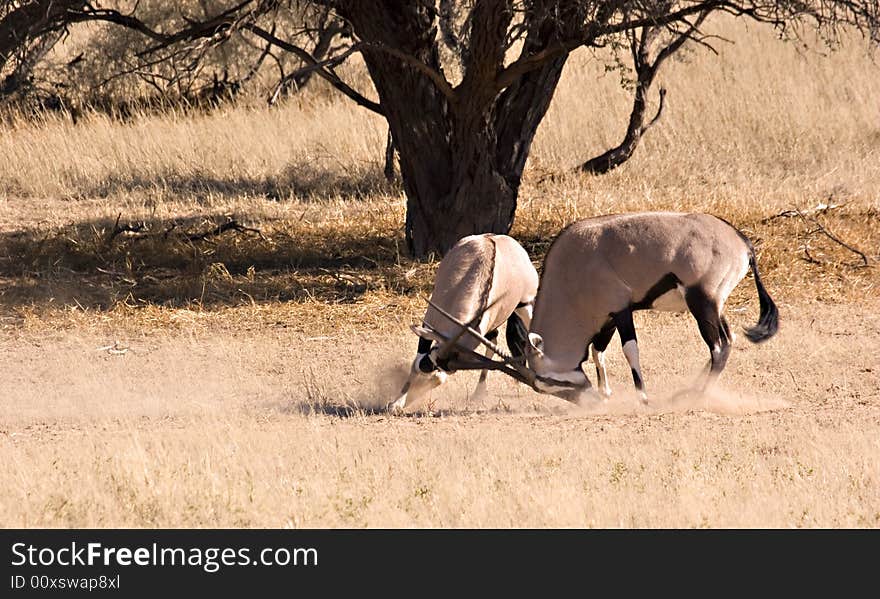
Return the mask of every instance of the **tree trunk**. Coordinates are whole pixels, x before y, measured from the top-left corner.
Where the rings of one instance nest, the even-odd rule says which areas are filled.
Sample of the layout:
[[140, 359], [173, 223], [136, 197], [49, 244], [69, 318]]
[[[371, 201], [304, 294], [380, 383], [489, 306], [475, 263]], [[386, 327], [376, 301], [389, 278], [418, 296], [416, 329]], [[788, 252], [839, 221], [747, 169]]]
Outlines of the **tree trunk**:
[[[436, 96], [433, 83], [423, 80], [422, 97], [435, 101], [446, 108], [438, 111], [431, 110], [431, 105], [387, 101], [388, 96], [407, 93], [392, 86], [380, 94], [399, 156], [400, 172], [407, 198], [405, 238], [413, 256], [423, 257], [432, 252], [443, 254], [464, 236], [479, 233], [508, 233], [512, 225], [521, 171], [516, 173], [498, 168], [498, 138], [491, 124], [491, 113], [476, 106], [457, 106], [454, 111]], [[440, 113], [439, 118], [429, 118], [425, 115]]]
[[[409, 201], [408, 219], [413, 225], [408, 234], [414, 253], [421, 256], [433, 250], [443, 254], [464, 236], [480, 233], [508, 233], [513, 223], [520, 176], [499, 170], [496, 159], [498, 144], [497, 136], [487, 122], [488, 115], [475, 108], [471, 110], [460, 110], [453, 117], [450, 145], [450, 161], [446, 168], [444, 189], [438, 189], [425, 201]], [[419, 150], [412, 148], [410, 152], [414, 154]], [[508, 183], [514, 178], [515, 186]], [[402, 175], [407, 176], [402, 168]]]
[[[508, 233], [513, 225], [519, 187], [532, 140], [547, 109], [566, 60], [562, 57], [532, 72], [499, 94], [495, 88], [494, 71], [503, 58], [483, 51], [486, 61], [469, 65], [475, 75], [464, 80], [453, 102], [427, 74], [380, 49], [367, 47], [362, 53], [387, 119], [399, 158], [400, 173], [407, 198], [405, 235], [411, 254], [421, 258], [433, 252], [443, 254], [464, 236], [480, 233]], [[402, 3], [395, 7], [387, 6], [393, 3], [358, 0], [340, 11], [363, 42], [400, 50], [442, 75], [434, 10], [419, 3]], [[492, 24], [472, 36], [472, 44], [499, 47], [511, 15], [491, 15], [478, 21]], [[555, 39], [552, 27], [529, 34], [522, 53], [536, 52]]]
[[389, 129], [387, 135], [385, 157], [385, 161], [383, 171], [386, 180], [390, 183], [394, 181], [395, 174], [394, 159], [396, 151], [394, 144], [393, 137], [390, 128]]

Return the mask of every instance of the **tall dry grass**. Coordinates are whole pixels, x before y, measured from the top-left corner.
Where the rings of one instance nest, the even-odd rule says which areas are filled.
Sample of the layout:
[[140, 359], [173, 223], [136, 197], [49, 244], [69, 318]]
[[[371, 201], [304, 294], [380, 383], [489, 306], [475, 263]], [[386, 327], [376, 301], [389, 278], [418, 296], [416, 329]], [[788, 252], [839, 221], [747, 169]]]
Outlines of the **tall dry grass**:
[[[720, 56], [696, 47], [665, 66], [657, 83], [669, 89], [667, 112], [628, 165], [606, 178], [566, 177], [557, 185], [538, 185], [549, 173], [557, 174], [610, 147], [622, 137], [629, 109], [630, 92], [620, 86], [616, 75], [603, 73], [607, 56], [580, 51], [573, 54], [533, 148], [523, 202], [573, 201], [587, 209], [620, 206], [732, 206], [769, 210], [833, 194], [877, 203], [880, 109], [875, 98], [880, 76], [868, 45], [854, 36], [840, 49], [830, 53], [817, 44], [806, 48], [782, 42], [767, 28], [717, 18], [709, 30], [733, 41], [716, 43]], [[42, 125], [20, 120], [4, 127], [0, 139], [0, 181], [8, 197], [19, 199], [107, 198], [117, 202], [134, 195], [141, 201], [264, 198], [338, 197], [342, 182], [377, 179], [386, 133], [382, 119], [342, 99], [332, 100], [323, 93], [307, 94], [277, 109], [233, 108], [206, 115], [160, 115], [120, 123], [95, 114], [75, 125], [64, 119], [49, 117]]]

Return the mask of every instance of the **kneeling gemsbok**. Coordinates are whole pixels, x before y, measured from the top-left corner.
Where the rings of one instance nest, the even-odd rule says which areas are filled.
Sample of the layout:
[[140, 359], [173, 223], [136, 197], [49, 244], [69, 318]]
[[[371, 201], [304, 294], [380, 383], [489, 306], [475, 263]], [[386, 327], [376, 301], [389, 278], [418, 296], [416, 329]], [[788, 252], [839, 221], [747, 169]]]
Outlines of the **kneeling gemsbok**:
[[547, 253], [526, 351], [535, 389], [575, 401], [590, 384], [581, 367], [587, 357], [585, 351], [591, 344], [601, 393], [610, 394], [602, 355], [616, 329], [619, 333], [623, 349], [642, 401], [647, 402], [633, 320], [633, 311], [646, 309], [690, 311], [711, 354], [706, 386], [720, 374], [727, 362], [733, 336], [722, 312], [728, 296], [751, 267], [761, 308], [758, 324], [745, 330], [746, 338], [755, 343], [771, 338], [778, 330], [778, 310], [760, 280], [753, 246], [748, 239], [729, 223], [712, 215], [648, 212], [597, 217], [576, 222], [559, 234]]
[[[506, 322], [506, 336], [508, 347], [514, 356], [523, 357], [527, 332], [532, 317], [532, 306], [538, 286], [538, 275], [525, 250], [511, 237], [504, 235], [483, 234], [464, 237], [448, 252], [439, 265], [432, 295], [421, 326], [412, 328], [419, 337], [418, 349], [409, 377], [397, 399], [389, 405], [389, 409], [399, 411], [420, 399], [429, 391], [445, 382], [448, 372], [455, 371], [460, 355], [472, 355], [481, 342], [488, 340], [492, 348], [500, 326]], [[483, 368], [474, 396], [484, 396], [487, 373]], [[460, 323], [468, 323], [470, 332], [466, 334]]]

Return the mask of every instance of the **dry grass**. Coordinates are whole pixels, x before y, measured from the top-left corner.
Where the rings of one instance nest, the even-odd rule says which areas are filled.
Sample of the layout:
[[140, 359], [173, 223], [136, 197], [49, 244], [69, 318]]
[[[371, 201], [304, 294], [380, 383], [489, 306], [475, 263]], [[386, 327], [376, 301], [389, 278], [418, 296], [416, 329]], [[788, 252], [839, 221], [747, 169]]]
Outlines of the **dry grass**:
[[[609, 405], [580, 410], [493, 378], [489, 388], [507, 407], [468, 403], [473, 375], [458, 375], [436, 398], [440, 417], [391, 418], [375, 411], [396, 389], [414, 346], [407, 325], [419, 317], [436, 263], [414, 263], [401, 255], [404, 200], [401, 191], [380, 178], [385, 125], [361, 109], [315, 96], [270, 112], [243, 107], [209, 115], [151, 116], [127, 123], [92, 116], [80, 121], [15, 122], [0, 129], [0, 368], [8, 380], [0, 402], [0, 525], [13, 526], [879, 526], [880, 518], [877, 426], [880, 421], [880, 325], [876, 295], [880, 249], [880, 114], [876, 101], [880, 70], [856, 44], [826, 58], [776, 41], [770, 32], [718, 22], [715, 26], [736, 45], [722, 45], [720, 58], [698, 51], [666, 68], [669, 110], [628, 165], [605, 177], [589, 177], [562, 172], [618, 140], [628, 111], [627, 93], [587, 54], [573, 58], [532, 151], [514, 232], [538, 262], [557, 231], [572, 220], [595, 214], [652, 208], [714, 212], [740, 225], [759, 244], [761, 269], [782, 313], [782, 333], [765, 346], [739, 342], [723, 379], [727, 390], [705, 398], [678, 395], [705, 362], [705, 349], [688, 317], [645, 314], [637, 323], [653, 407], [644, 410], [628, 395], [628, 372], [618, 351], [608, 352], [616, 396]], [[869, 255], [871, 267], [800, 219], [768, 216], [821, 202], [845, 204], [817, 218], [832, 232]], [[740, 326], [754, 321], [757, 309], [753, 288], [745, 282], [730, 301], [731, 320]], [[229, 233], [203, 241], [187, 241], [185, 235], [206, 230], [230, 216], [263, 233]], [[119, 214], [140, 232], [111, 235]], [[99, 349], [116, 343], [130, 350], [118, 356]]]

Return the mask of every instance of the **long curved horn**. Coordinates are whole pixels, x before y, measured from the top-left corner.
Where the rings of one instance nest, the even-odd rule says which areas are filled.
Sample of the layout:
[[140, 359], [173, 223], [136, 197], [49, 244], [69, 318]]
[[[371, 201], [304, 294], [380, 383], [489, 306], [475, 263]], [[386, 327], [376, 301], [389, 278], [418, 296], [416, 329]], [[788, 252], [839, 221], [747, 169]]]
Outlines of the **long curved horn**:
[[[455, 341], [465, 332], [470, 332], [494, 351], [493, 347], [498, 347], [467, 325], [462, 323], [450, 315], [446, 316], [462, 327], [454, 338], [449, 339], [431, 328], [432, 335], [440, 339], [447, 349], [457, 347], [459, 356], [449, 362], [449, 366], [456, 370], [491, 370], [500, 372], [530, 387], [536, 391], [543, 392], [537, 386], [537, 381], [543, 381], [558, 386], [575, 388], [579, 386], [573, 383], [540, 376], [521, 362], [519, 358], [512, 357], [501, 360], [494, 360], [478, 353], [471, 349], [457, 346]], [[469, 360], [462, 360], [461, 356], [466, 356]], [[502, 351], [499, 355], [504, 355]]]
[[[471, 323], [463, 323], [429, 299], [428, 303], [442, 315], [460, 327], [456, 335], [443, 344], [438, 351], [438, 357], [446, 357], [454, 347], [458, 347], [460, 351], [465, 349], [457, 346], [457, 342], [465, 332], [469, 333], [489, 349], [498, 355], [502, 356], [503, 361], [497, 361], [481, 356], [470, 350], [465, 351], [477, 359], [476, 366], [472, 363], [461, 363], [457, 362], [452, 365], [459, 369], [489, 369], [502, 372], [535, 389], [536, 373], [530, 369], [519, 359], [510, 356], [502, 349], [473, 328], [474, 320], [481, 318], [485, 310], [480, 312]], [[488, 309], [494, 302], [485, 308]]]
[[[466, 324], [462, 323], [448, 312], [429, 299], [427, 303], [442, 315], [461, 328], [453, 339], [438, 350], [438, 353], [448, 352], [461, 336], [467, 331], [493, 352], [505, 358], [509, 357], [507, 353], [498, 346], [489, 340], [473, 327], [475, 321], [479, 321], [486, 310], [481, 311], [470, 323]], [[497, 299], [485, 308], [487, 309], [499, 300]]]

